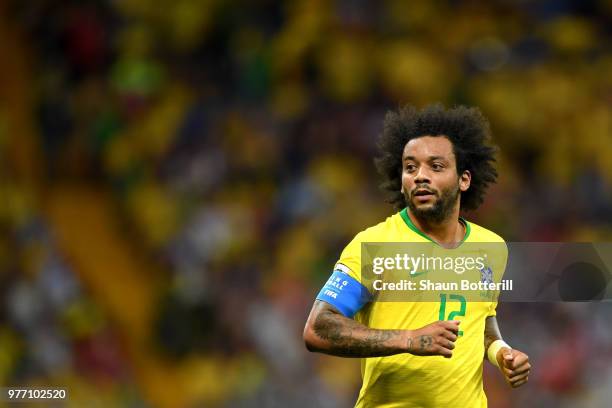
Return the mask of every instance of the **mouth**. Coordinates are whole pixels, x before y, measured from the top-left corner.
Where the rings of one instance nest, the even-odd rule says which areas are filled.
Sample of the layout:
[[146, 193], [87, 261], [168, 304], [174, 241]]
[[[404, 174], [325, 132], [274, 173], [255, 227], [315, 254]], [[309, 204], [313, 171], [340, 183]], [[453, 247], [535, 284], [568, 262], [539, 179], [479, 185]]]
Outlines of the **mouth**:
[[424, 202], [428, 201], [434, 197], [435, 193], [429, 190], [423, 189], [419, 189], [415, 191], [414, 190], [413, 196], [416, 200], [420, 202]]

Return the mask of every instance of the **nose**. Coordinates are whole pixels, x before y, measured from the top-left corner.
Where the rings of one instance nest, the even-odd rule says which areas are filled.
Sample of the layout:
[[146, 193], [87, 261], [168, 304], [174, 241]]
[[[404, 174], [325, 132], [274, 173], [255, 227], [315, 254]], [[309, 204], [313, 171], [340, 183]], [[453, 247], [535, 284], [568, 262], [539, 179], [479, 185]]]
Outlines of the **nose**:
[[426, 168], [426, 166], [420, 166], [415, 176], [414, 180], [415, 184], [428, 183], [430, 183], [430, 177], [429, 173]]

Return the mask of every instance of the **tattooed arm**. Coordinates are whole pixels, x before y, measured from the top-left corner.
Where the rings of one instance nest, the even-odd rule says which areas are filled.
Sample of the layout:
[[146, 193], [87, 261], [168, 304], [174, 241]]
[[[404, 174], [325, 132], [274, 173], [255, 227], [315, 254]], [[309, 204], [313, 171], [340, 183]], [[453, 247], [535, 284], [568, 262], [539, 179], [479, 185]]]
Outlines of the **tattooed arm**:
[[384, 356], [402, 353], [410, 353], [416, 355], [440, 355], [450, 358], [454, 347], [454, 342], [457, 338], [458, 322], [454, 321], [438, 321], [417, 330], [390, 330], [372, 329], [351, 319], [344, 316], [333, 306], [317, 299], [312, 309], [304, 330], [304, 339], [307, 350], [345, 357], [371, 357]]

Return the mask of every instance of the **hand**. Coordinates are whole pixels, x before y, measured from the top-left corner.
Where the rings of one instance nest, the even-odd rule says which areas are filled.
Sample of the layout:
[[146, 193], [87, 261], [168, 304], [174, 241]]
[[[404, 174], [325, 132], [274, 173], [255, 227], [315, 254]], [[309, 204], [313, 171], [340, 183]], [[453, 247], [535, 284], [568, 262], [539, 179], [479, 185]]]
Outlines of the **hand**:
[[452, 357], [452, 351], [455, 347], [454, 342], [457, 340], [460, 321], [437, 321], [419, 329], [408, 331], [406, 345], [408, 353], [421, 356], [431, 356], [440, 355], [448, 358]]
[[498, 362], [500, 370], [504, 376], [505, 380], [511, 387], [516, 388], [526, 383], [527, 382], [531, 367], [528, 355], [518, 350], [502, 347], [497, 353], [496, 358]]

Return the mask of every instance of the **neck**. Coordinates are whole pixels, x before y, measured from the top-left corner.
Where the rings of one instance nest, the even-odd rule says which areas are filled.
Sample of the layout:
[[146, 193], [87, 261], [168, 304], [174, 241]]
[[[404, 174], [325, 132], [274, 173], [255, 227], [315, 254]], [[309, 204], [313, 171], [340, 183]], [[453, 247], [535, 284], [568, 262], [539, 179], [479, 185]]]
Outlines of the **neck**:
[[465, 236], [465, 226], [459, 220], [459, 205], [456, 205], [448, 216], [444, 219], [438, 222], [434, 222], [429, 220], [420, 219], [416, 217], [408, 210], [408, 214], [415, 226], [434, 241], [444, 247], [451, 248], [458, 246], [458, 244], [462, 242]]

